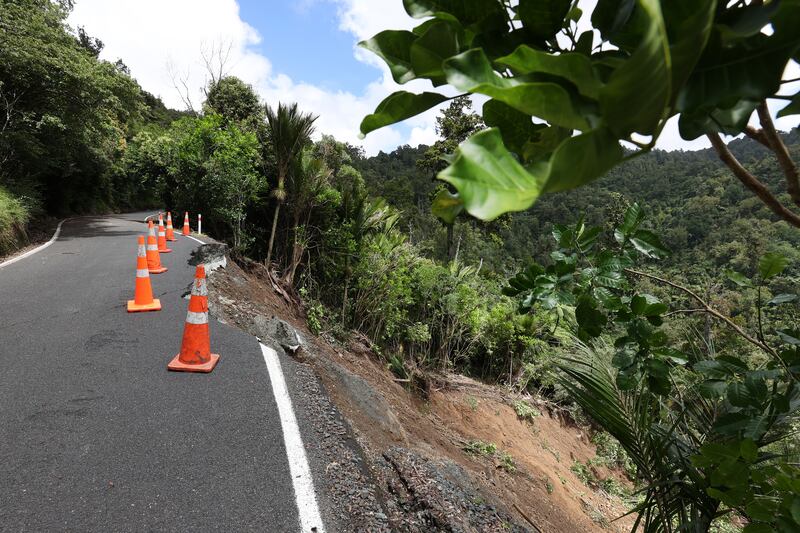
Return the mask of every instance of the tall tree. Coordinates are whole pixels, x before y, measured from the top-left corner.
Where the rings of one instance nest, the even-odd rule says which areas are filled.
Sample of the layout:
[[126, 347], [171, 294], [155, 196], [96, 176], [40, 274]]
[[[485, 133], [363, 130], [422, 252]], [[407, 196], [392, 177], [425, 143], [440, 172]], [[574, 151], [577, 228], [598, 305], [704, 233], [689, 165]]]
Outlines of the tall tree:
[[[459, 96], [451, 101], [437, 118], [436, 133], [441, 137], [423, 155], [417, 162], [418, 167], [433, 178], [448, 165], [447, 158], [455, 152], [460, 143], [468, 139], [471, 135], [485, 127], [482, 118], [472, 111], [472, 103], [469, 96]], [[442, 186], [436, 195], [436, 201], [434, 205], [434, 212], [446, 227], [446, 252], [448, 261], [453, 261], [456, 256], [456, 248], [454, 244], [454, 233], [456, 218], [461, 211], [456, 205], [456, 210], [447, 208], [453, 204], [450, 199], [455, 191], [449, 186]]]
[[257, 95], [252, 86], [233, 76], [226, 76], [219, 80], [211, 81], [206, 91], [207, 96], [204, 106], [204, 112], [216, 112], [227, 122], [232, 122], [244, 129], [254, 131], [263, 121], [263, 108]]
[[267, 251], [266, 266], [271, 263], [275, 237], [281, 206], [286, 199], [286, 181], [291, 178], [291, 173], [296, 162], [303, 149], [309, 142], [314, 129], [314, 123], [318, 117], [308, 113], [301, 112], [296, 103], [289, 105], [279, 103], [275, 110], [269, 104], [265, 107], [269, 139], [269, 146], [276, 163], [278, 185], [272, 190], [272, 195], [275, 200], [275, 207]]
[[332, 171], [321, 158], [314, 157], [311, 150], [306, 149], [299, 157], [293, 173], [292, 188], [293, 194], [291, 223], [292, 241], [288, 251], [288, 264], [284, 276], [284, 281], [288, 286], [293, 284], [296, 271], [301, 262], [306, 246], [307, 235], [300, 239], [301, 225], [303, 220], [303, 228], [306, 229], [314, 208], [327, 201], [325, 192], [328, 187]]

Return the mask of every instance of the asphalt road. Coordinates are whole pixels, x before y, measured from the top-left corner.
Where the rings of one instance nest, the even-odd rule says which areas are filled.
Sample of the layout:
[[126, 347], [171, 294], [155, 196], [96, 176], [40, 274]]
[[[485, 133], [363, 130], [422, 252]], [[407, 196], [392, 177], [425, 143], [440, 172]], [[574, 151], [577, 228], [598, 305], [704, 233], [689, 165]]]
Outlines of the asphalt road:
[[211, 349], [222, 357], [212, 374], [169, 373], [165, 365], [178, 352], [188, 303], [182, 296], [193, 279], [194, 268], [187, 265], [189, 254], [199, 244], [181, 236], [169, 246], [175, 251], [161, 256], [168, 273], [151, 276], [155, 297], [162, 299], [162, 312], [127, 314], [124, 304], [133, 297], [137, 235], [147, 233], [142, 214], [73, 219], [64, 223], [60, 238], [48, 248], [0, 270], [0, 530], [5, 531], [298, 531], [300, 526], [278, 412], [261, 350], [255, 338], [211, 320]]

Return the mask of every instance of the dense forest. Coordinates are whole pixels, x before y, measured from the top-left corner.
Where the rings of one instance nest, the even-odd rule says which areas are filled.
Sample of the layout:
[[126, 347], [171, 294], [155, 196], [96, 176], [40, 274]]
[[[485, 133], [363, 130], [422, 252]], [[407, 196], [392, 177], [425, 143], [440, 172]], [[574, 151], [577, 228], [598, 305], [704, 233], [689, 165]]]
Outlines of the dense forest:
[[[455, 231], [463, 261], [491, 265], [491, 269], [507, 275], [531, 260], [544, 262], [554, 247], [550, 235], [554, 224], [568, 224], [583, 215], [590, 225], [613, 223], [633, 201], [645, 206], [651, 224], [672, 252], [663, 265], [697, 277], [698, 282], [727, 267], [753, 274], [757, 257], [770, 249], [777, 249], [796, 263], [800, 234], [787, 224], [778, 223], [778, 218], [749, 193], [710, 148], [691, 152], [658, 150], [614, 169], [606, 176], [580, 190], [544, 196], [528, 211], [511, 214], [490, 226], [466, 219]], [[355, 166], [362, 172], [371, 193], [385, 197], [390, 204], [403, 212], [404, 224], [413, 240], [428, 250], [432, 257], [445, 258], [445, 230], [431, 213], [430, 203], [437, 186], [433, 176], [420, 169], [419, 162], [430, 148], [424, 145], [417, 147], [403, 146], [390, 153], [357, 160]], [[777, 163], [767, 149], [750, 138], [733, 140], [729, 146], [738, 159], [759, 170], [768, 186], [778, 188], [782, 179]], [[784, 135], [791, 154], [800, 154], [800, 134], [797, 129]]]
[[[397, 46], [453, 44], [415, 72], [406, 60], [392, 70], [442, 84], [448, 76], [468, 93], [485, 91], [492, 99], [478, 113], [469, 99], [393, 94], [365, 122], [365, 133], [449, 100], [437, 119], [438, 142], [366, 157], [361, 149], [315, 131], [316, 117], [286, 102], [263, 102], [251, 86], [219, 71], [209, 72], [202, 108], [175, 112], [140, 87], [123, 61], [101, 61], [102, 41], [66, 24], [71, 1], [5, 0], [0, 11], [0, 254], [24, 244], [27, 224], [39, 217], [155, 208], [204, 214], [204, 230], [230, 245], [232, 256], [244, 265], [264, 264], [273, 283], [303, 306], [311, 331], [340, 342], [362, 334], [397, 377], [423, 396], [438, 372], [459, 372], [582, 410], [594, 423], [617, 438], [635, 465], [634, 477], [645, 494], [636, 506], [648, 531], [704, 530], [734, 509], [758, 531], [800, 523], [797, 482], [800, 333], [796, 332], [799, 218], [784, 206], [800, 202], [789, 163], [800, 159], [800, 134], [774, 131], [766, 102], [773, 85], [745, 95], [735, 111], [697, 106], [681, 110], [682, 131], [708, 135], [715, 147], [691, 153], [654, 150], [660, 123], [674, 113], [675, 96], [649, 87], [658, 103], [619, 93], [643, 94], [636, 75], [610, 79], [639, 43], [657, 39], [659, 25], [648, 25], [657, 2], [626, 3], [630, 23], [597, 18], [602, 33], [616, 36], [617, 55], [600, 54], [596, 70], [562, 66], [553, 35], [561, 30], [571, 37], [570, 53], [593, 57], [591, 39], [577, 38], [568, 2], [550, 2], [555, 26], [540, 27], [520, 1], [518, 17], [528, 34], [499, 15], [517, 12], [517, 5], [485, 0], [487, 9], [466, 13], [446, 1], [438, 12], [424, 2], [406, 2], [410, 15], [430, 19], [414, 32], [383, 32], [364, 45], [389, 61], [398, 61]], [[530, 121], [542, 109], [519, 97], [508, 78], [525, 71], [522, 88], [566, 91], [580, 109], [544, 117], [550, 125]], [[729, 45], [753, 50], [768, 36], [728, 25], [746, 3], [738, 7], [698, 10]], [[775, 39], [797, 39], [782, 22], [799, 16], [789, 6], [778, 14], [758, 11], [756, 22], [775, 19]], [[674, 91], [691, 91], [692, 62], [684, 56], [686, 72], [676, 75]], [[505, 82], [494, 79], [486, 54], [507, 67]], [[651, 145], [629, 139], [633, 131], [654, 134]], [[758, 112], [763, 129], [744, 129], [751, 114]], [[601, 85], [619, 90], [594, 102]], [[748, 137], [723, 143], [719, 133], [742, 134]], [[469, 51], [460, 50], [465, 34], [477, 40]], [[669, 61], [652, 72], [669, 77]], [[790, 55], [778, 61], [776, 84]], [[502, 57], [523, 40], [518, 56]], [[713, 104], [727, 106], [736, 94]]]

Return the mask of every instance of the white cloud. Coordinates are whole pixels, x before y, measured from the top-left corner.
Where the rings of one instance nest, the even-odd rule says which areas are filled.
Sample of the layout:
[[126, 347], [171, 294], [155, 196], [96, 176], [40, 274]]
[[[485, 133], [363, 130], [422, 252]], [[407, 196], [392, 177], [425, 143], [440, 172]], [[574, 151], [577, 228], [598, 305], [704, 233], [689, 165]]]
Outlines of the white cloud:
[[[358, 138], [360, 120], [367, 114], [372, 112], [381, 100], [401, 87], [393, 81], [387, 67], [377, 56], [357, 47], [356, 43], [386, 29], [408, 29], [419, 23], [406, 14], [400, 0], [298, 0], [297, 10], [311, 9], [316, 2], [333, 2], [337, 7], [339, 29], [353, 35], [354, 57], [377, 68], [375, 79], [358, 94], [344, 91], [332, 91], [307, 83], [296, 82], [284, 74], [274, 71], [268, 58], [252, 48], [262, 40], [257, 31], [240, 18], [237, 0], [139, 0], [133, 3], [116, 0], [80, 0], [68, 20], [74, 26], [84, 26], [88, 32], [104, 41], [103, 57], [112, 61], [121, 58], [131, 69], [133, 75], [145, 89], [161, 97], [168, 106], [182, 108], [182, 103], [169, 74], [168, 63], [178, 75], [186, 75], [195, 107], [199, 107], [207, 77], [200, 50], [221, 43], [230, 44], [228, 72], [252, 84], [266, 101], [274, 105], [279, 101], [296, 102], [305, 110], [319, 115], [318, 132], [330, 134], [341, 140], [363, 146], [368, 154], [391, 150], [399, 144], [430, 144], [436, 140], [435, 119], [439, 107], [407, 120], [402, 126], [393, 126], [373, 132], [363, 140]], [[678, 133], [677, 122], [674, 118], [667, 125], [658, 143], [661, 149], [696, 149], [709, 146], [706, 140], [684, 141]], [[420, 92], [432, 88], [428, 81], [416, 80], [401, 86], [405, 90]], [[779, 128], [788, 129], [799, 124], [796, 116], [776, 121]], [[596, 0], [581, 0], [585, 15], [590, 12]], [[793, 64], [789, 77], [796, 78], [800, 68]], [[452, 96], [456, 93], [448, 87], [439, 87], [440, 91]], [[476, 97], [476, 109], [480, 108], [483, 100]], [[783, 106], [774, 104], [773, 113]]]
[[[200, 51], [222, 43], [230, 49], [227, 73], [237, 76], [254, 86], [264, 100], [275, 106], [278, 102], [297, 102], [303, 110], [320, 115], [317, 124], [318, 134], [333, 134], [337, 139], [363, 146], [368, 154], [391, 150], [410, 141], [408, 130], [416, 126], [424, 130], [432, 124], [431, 115], [402, 127], [389, 127], [373, 132], [364, 140], [359, 139], [359, 124], [364, 116], [372, 112], [380, 101], [397, 88], [388, 71], [377, 59], [369, 61], [366, 54], [357, 56], [381, 69], [360, 95], [344, 91], [332, 91], [307, 83], [296, 82], [284, 74], [273, 71], [270, 60], [252, 48], [262, 40], [257, 31], [240, 18], [238, 3], [234, 0], [139, 0], [134, 3], [111, 0], [80, 0], [68, 20], [73, 27], [81, 26], [106, 44], [101, 57], [114, 61], [120, 58], [130, 67], [132, 74], [145, 89], [161, 97], [169, 107], [183, 108], [181, 97], [173, 85], [171, 71], [186, 79], [195, 109], [202, 103], [202, 89], [208, 77]], [[410, 20], [402, 10], [402, 3], [395, 0], [365, 1], [337, 1], [341, 28], [352, 33], [356, 39], [362, 39], [396, 23], [399, 14]], [[310, 9], [316, 0], [302, 0], [297, 9]], [[425, 82], [408, 84], [419, 89]]]
[[261, 40], [258, 32], [240, 19], [238, 3], [234, 0], [139, 0], [132, 2], [101, 0], [82, 0], [77, 3], [68, 20], [72, 26], [84, 26], [88, 33], [101, 39], [106, 44], [101, 57], [111, 60], [121, 59], [130, 67], [132, 74], [146, 90], [162, 98], [167, 105], [178, 108], [184, 107], [173, 85], [167, 64], [173, 64], [175, 72], [184, 77], [188, 72], [187, 84], [191, 89], [191, 97], [197, 107], [201, 100], [201, 89], [207, 77], [200, 50], [222, 43], [230, 46], [229, 71], [251, 83], [260, 84], [270, 78], [272, 68], [269, 59], [249, 49]]

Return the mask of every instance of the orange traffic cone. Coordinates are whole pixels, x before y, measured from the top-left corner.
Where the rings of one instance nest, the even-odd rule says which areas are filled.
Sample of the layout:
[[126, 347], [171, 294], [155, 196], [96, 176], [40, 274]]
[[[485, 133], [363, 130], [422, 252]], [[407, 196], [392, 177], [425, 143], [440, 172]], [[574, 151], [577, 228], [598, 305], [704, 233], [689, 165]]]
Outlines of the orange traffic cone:
[[167, 212], [166, 238], [166, 240], [171, 242], [177, 240], [174, 235], [174, 229], [172, 224], [171, 213]]
[[161, 265], [154, 225], [152, 221], [149, 221], [148, 226], [148, 237], [146, 251], [148, 269], [150, 274], [159, 274], [169, 270]]
[[189, 224], [189, 219], [188, 212], [185, 212], [184, 222], [182, 232], [183, 235], [186, 236], [190, 235], [191, 231]]
[[220, 356], [210, 352], [210, 340], [208, 318], [207, 289], [204, 265], [197, 265], [195, 279], [192, 288], [180, 353], [174, 357], [168, 365], [168, 370], [207, 373], [212, 371], [217, 363]]
[[167, 248], [166, 239], [166, 235], [164, 226], [163, 221], [163, 216], [159, 213], [159, 223], [157, 244], [159, 253], [169, 253], [173, 250]]
[[138, 236], [138, 243], [137, 264], [135, 286], [135, 295], [134, 300], [127, 301], [127, 312], [136, 312], [157, 311], [161, 310], [161, 304], [159, 299], [154, 299], [148, 270], [144, 236]]

